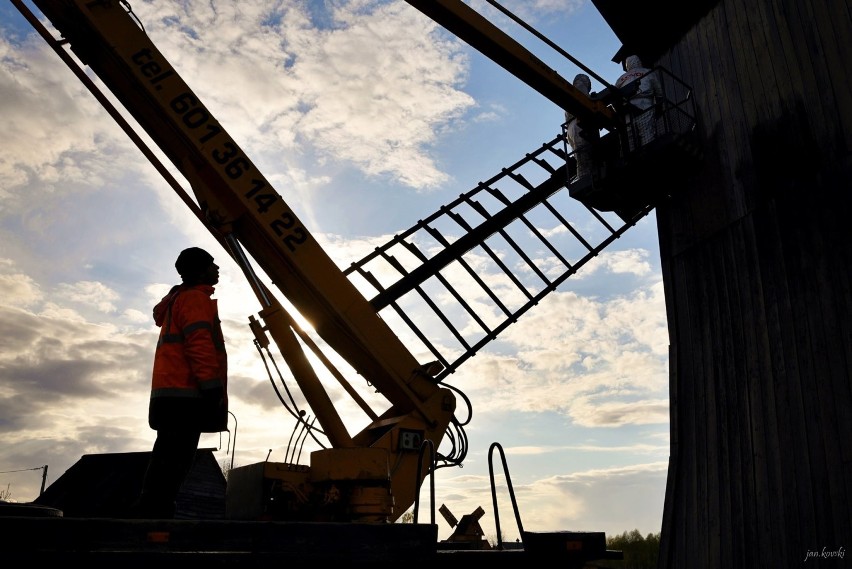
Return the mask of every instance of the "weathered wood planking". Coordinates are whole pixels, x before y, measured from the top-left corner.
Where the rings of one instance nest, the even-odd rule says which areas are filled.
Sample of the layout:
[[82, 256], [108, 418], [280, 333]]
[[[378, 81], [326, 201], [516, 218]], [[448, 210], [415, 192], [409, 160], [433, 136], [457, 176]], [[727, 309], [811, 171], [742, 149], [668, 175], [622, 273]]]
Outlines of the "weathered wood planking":
[[852, 243], [849, 219], [852, 192], [852, 23], [848, 3], [825, 0], [802, 2], [791, 0], [720, 1], [657, 61], [694, 88], [707, 158], [702, 169], [657, 213], [671, 343], [672, 454], [663, 523], [661, 568], [769, 567], [799, 566], [810, 552], [852, 545]]

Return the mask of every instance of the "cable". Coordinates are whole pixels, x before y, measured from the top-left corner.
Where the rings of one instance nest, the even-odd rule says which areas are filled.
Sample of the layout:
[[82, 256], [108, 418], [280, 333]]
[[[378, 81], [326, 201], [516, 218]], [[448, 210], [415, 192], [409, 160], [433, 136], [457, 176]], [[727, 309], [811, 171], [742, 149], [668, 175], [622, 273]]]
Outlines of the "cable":
[[[298, 464], [298, 462], [300, 459], [304, 444], [304, 443], [307, 438], [307, 436], [306, 436], [302, 438], [302, 441], [299, 447], [299, 451], [295, 461], [294, 462]], [[307, 426], [307, 430], [309, 431], [313, 429], [313, 425], [316, 421], [316, 417], [311, 421], [310, 425]]]
[[147, 33], [141, 21], [138, 17], [133, 11], [128, 0], [120, 0], [120, 4], [124, 6], [127, 12], [137, 23], [143, 32]]
[[610, 88], [613, 86], [593, 71], [545, 36], [533, 28], [519, 17], [501, 5], [495, 0], [485, 0], [498, 10], [507, 16], [550, 47], [579, 67], [606, 87]]
[[39, 467], [30, 468], [24, 469], [12, 470], [4, 471], [0, 471], [0, 474], [11, 473], [21, 472], [28, 471], [41, 470], [45, 468], [45, 466], [41, 466]]
[[[313, 434], [318, 433], [325, 436], [324, 430], [313, 426], [313, 421], [309, 426], [304, 418], [305, 414], [305, 410], [300, 410], [296, 411], [297, 405], [271, 352], [268, 348], [266, 350], [268, 357], [276, 371], [280, 381], [286, 392], [292, 404], [293, 408], [289, 406], [282, 396], [277, 386], [268, 362], [266, 357], [257, 339], [254, 343], [260, 355], [269, 379], [275, 393], [281, 403], [288, 412], [298, 421], [294, 429], [294, 434], [300, 424], [306, 427], [313, 440], [323, 449], [328, 447]], [[287, 447], [288, 450], [286, 454], [289, 456], [289, 450], [292, 444], [293, 434], [292, 432]]]

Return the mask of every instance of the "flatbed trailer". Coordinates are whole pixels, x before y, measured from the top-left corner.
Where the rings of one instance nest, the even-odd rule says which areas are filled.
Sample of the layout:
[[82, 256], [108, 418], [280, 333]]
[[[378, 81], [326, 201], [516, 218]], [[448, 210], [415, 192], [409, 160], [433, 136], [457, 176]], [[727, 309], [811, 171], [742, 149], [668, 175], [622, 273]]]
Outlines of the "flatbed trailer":
[[604, 534], [600, 532], [523, 532], [523, 543], [513, 543], [497, 549], [468, 549], [459, 544], [438, 541], [438, 526], [433, 523], [340, 523], [218, 520], [160, 520], [63, 517], [58, 510], [34, 507], [31, 512], [19, 507], [9, 515], [0, 515], [0, 547], [4, 567], [48, 567], [61, 564], [76, 567], [109, 567], [117, 569], [188, 567], [237, 567], [244, 569], [273, 567], [279, 564], [341, 564], [351, 568], [374, 567], [392, 563], [411, 568], [439, 567], [443, 569], [478, 567], [501, 568], [534, 567], [546, 562], [565, 569], [582, 569], [589, 561], [622, 558], [621, 551], [606, 551]]

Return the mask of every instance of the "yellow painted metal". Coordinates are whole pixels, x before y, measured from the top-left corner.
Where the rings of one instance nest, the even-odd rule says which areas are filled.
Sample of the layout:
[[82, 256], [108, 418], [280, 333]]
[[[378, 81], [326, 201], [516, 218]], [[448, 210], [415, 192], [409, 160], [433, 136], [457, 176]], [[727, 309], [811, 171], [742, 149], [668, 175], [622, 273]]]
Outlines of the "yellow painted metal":
[[290, 318], [277, 301], [273, 306], [265, 309], [259, 313], [278, 348], [297, 381], [299, 386], [331, 444], [335, 447], [350, 447], [354, 444], [345, 425], [311, 364], [307, 358], [290, 324]]
[[82, 0], [36, 0], [36, 4], [68, 40], [75, 54], [91, 67], [187, 179], [212, 228], [222, 234], [233, 233], [280, 290], [328, 344], [403, 413], [417, 408], [417, 399], [438, 389], [430, 380], [415, 372], [421, 365], [320, 246], [295, 213], [218, 122], [120, 3]]
[[[334, 448], [328, 454], [342, 458], [320, 463], [319, 469], [299, 472], [264, 472], [263, 479], [282, 477], [305, 491], [313, 491], [306, 478], [341, 476], [341, 481], [355, 480], [350, 515], [366, 520], [398, 518], [413, 502], [419, 484], [415, 474], [429, 472], [429, 457], [401, 443], [399, 429], [407, 429], [438, 446], [455, 413], [455, 397], [449, 389], [439, 386], [324, 251], [278, 192], [273, 188], [155, 46], [122, 3], [113, 1], [65, 0], [33, 0], [63, 36], [78, 58], [92, 69], [189, 182], [208, 228], [223, 242], [225, 236], [235, 237], [297, 310], [309, 321], [321, 338], [392, 404], [357, 435], [351, 437], [298, 340], [300, 331], [278, 302], [262, 286], [252, 286], [262, 305], [263, 328], [254, 320], [251, 325], [256, 335], [268, 332], [285, 358]], [[334, 485], [324, 482], [324, 493]], [[362, 478], [367, 472], [376, 478]]]
[[388, 482], [390, 477], [389, 454], [388, 449], [380, 448], [359, 448], [355, 449], [325, 449], [311, 453], [311, 478], [313, 482], [338, 481], [375, 481]]
[[612, 130], [620, 124], [613, 110], [601, 101], [591, 99], [529, 51], [461, 0], [405, 0], [411, 5], [447, 29], [559, 106], [577, 117], [586, 124]]

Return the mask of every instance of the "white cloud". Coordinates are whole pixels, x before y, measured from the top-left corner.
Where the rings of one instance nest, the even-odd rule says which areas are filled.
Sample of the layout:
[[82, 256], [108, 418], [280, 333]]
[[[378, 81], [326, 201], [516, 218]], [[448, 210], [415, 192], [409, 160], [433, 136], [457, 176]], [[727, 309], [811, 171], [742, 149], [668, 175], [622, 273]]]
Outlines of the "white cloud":
[[4, 298], [9, 303], [16, 306], [23, 307], [31, 306], [42, 299], [42, 294], [38, 285], [32, 278], [26, 275], [18, 273], [19, 274], [0, 274], [0, 297]]
[[523, 504], [530, 493], [533, 503], [550, 505], [543, 508], [537, 507], [525, 513], [525, 528], [543, 530], [561, 528], [581, 528], [591, 531], [605, 531], [610, 535], [635, 528], [652, 526], [652, 530], [661, 531], [661, 522], [654, 529], [650, 519], [661, 519], [663, 503], [663, 490], [668, 465], [664, 462], [608, 469], [601, 469], [556, 476], [539, 480], [525, 488], [518, 489], [519, 503]]
[[580, 279], [586, 279], [606, 271], [618, 274], [630, 274], [638, 276], [644, 276], [652, 273], [651, 265], [648, 261], [649, 254], [648, 250], [634, 249], [615, 251], [604, 251], [597, 257], [581, 268], [573, 278]]
[[271, 9], [263, 3], [223, 4], [211, 12], [207, 3], [187, 2], [167, 7], [143, 4], [136, 9], [150, 34], [186, 80], [194, 88], [239, 143], [250, 148], [257, 161], [264, 163], [283, 148], [292, 154], [285, 160], [294, 165], [306, 154], [305, 143], [325, 162], [350, 161], [371, 176], [387, 175], [415, 188], [428, 188], [448, 179], [428, 154], [430, 146], [436, 142], [436, 132], [459, 118], [474, 101], [459, 88], [467, 75], [467, 63], [458, 41], [436, 34], [437, 25], [403, 2], [335, 4], [322, 28], [315, 27], [303, 5], [282, 3]]
[[55, 292], [57, 297], [66, 299], [72, 302], [78, 303], [96, 308], [99, 312], [113, 312], [117, 309], [113, 302], [119, 298], [118, 293], [99, 282], [87, 281], [82, 281], [72, 284], [60, 284]]
[[0, 35], [0, 100], [2, 104], [4, 120], [0, 122], [0, 140], [4, 141], [3, 152], [0, 156], [0, 175], [4, 181], [2, 185], [0, 212], [25, 202], [26, 196], [12, 191], [35, 177], [41, 178], [52, 185], [92, 173], [80, 168], [70, 157], [96, 151], [95, 134], [103, 122], [91, 119], [102, 112], [94, 100], [83, 95], [85, 88], [76, 80], [69, 80], [70, 74], [52, 51], [42, 40], [31, 36], [22, 45], [14, 45]]
[[137, 324], [146, 323], [150, 321], [151, 319], [150, 315], [144, 313], [138, 310], [134, 309], [126, 309], [123, 314], [130, 321]]
[[495, 104], [491, 104], [482, 109], [473, 117], [473, 121], [482, 123], [489, 122], [498, 121], [508, 113], [508, 109], [501, 105]]
[[502, 351], [508, 350], [512, 355], [498, 355], [487, 349], [466, 363], [452, 381], [467, 390], [475, 401], [493, 411], [515, 409], [538, 412], [553, 411], [565, 414], [578, 425], [612, 427], [626, 425], [658, 424], [668, 422], [667, 391], [667, 335], [660, 282], [646, 289], [640, 289], [630, 296], [603, 303], [568, 292], [553, 292], [536, 308], [502, 333], [499, 343]]
[[[666, 462], [635, 464], [617, 468], [582, 470], [568, 474], [535, 478], [522, 482], [512, 469], [513, 455], [506, 451], [507, 463], [520, 518], [525, 531], [542, 532], [571, 530], [580, 531], [605, 532], [608, 537], [637, 528], [647, 532], [660, 532], [667, 466]], [[485, 478], [439, 472], [441, 485], [447, 487], [446, 499], [452, 499], [451, 511], [458, 518], [482, 506], [486, 513], [479, 521], [487, 538], [494, 542], [497, 535], [489, 480]], [[518, 528], [503, 470], [497, 462], [495, 470], [496, 494], [502, 536], [505, 541], [514, 541], [519, 538]], [[451, 531], [447, 524], [439, 523], [440, 535], [449, 535]]]

